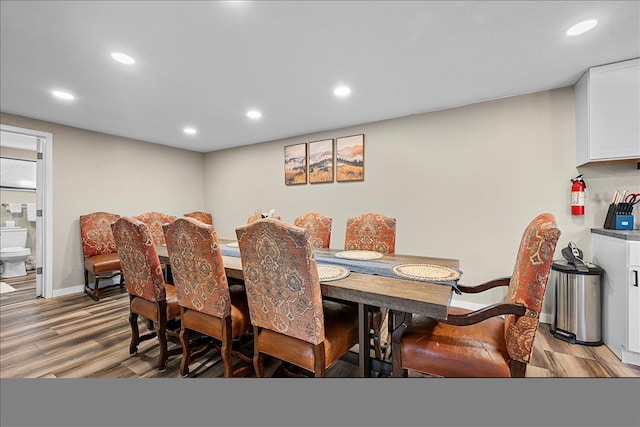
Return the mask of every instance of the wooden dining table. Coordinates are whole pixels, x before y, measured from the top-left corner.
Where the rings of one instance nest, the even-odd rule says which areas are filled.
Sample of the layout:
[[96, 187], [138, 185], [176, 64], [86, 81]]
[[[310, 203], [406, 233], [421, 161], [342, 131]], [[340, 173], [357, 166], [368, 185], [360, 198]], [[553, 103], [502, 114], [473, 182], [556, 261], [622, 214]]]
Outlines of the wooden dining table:
[[[372, 363], [376, 372], [383, 366], [390, 366], [389, 362], [383, 362], [371, 357], [370, 352], [361, 350], [370, 348], [370, 333], [368, 319], [368, 307], [385, 307], [391, 310], [391, 316], [409, 323], [412, 315], [417, 314], [441, 320], [446, 319], [454, 288], [446, 284], [440, 284], [400, 277], [390, 277], [373, 274], [352, 272], [347, 277], [337, 280], [320, 282], [321, 290], [323, 297], [357, 304], [359, 319], [359, 346], [358, 355], [359, 377], [371, 377]], [[395, 254], [386, 254], [376, 260], [400, 264], [426, 264], [459, 269], [459, 263], [457, 259]], [[243, 280], [241, 257], [222, 255], [227, 277]], [[171, 266], [166, 245], [157, 245], [156, 249], [161, 262]], [[326, 259], [342, 251], [335, 249], [316, 249], [316, 256]], [[220, 239], [220, 245], [231, 244], [232, 240]]]

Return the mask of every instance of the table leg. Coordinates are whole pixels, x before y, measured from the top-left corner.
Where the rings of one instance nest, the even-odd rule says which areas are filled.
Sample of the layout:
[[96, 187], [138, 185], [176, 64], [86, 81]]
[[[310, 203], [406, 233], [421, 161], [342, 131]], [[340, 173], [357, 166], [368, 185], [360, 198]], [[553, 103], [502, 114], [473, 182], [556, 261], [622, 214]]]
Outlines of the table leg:
[[369, 306], [362, 303], [358, 303], [359, 329], [359, 377], [370, 377], [371, 373], [370, 344], [370, 333], [368, 317]]

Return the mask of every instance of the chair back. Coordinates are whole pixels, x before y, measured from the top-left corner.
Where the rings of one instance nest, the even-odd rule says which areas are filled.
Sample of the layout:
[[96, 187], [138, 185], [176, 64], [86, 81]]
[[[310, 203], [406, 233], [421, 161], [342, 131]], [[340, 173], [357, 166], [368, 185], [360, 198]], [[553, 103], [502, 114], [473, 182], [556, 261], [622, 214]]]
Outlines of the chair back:
[[154, 302], [166, 301], [166, 293], [164, 279], [160, 262], [155, 248], [155, 244], [148, 225], [133, 217], [122, 217], [112, 224], [112, 228], [117, 247], [118, 254], [127, 289], [129, 294]]
[[116, 253], [117, 249], [111, 226], [111, 224], [121, 217], [120, 215], [104, 212], [94, 212], [79, 217], [83, 255], [84, 259], [94, 256], [112, 253]]
[[231, 305], [228, 283], [215, 227], [201, 222], [195, 219], [183, 217], [163, 226], [171, 266], [174, 284], [180, 306], [188, 308], [213, 316], [223, 318], [231, 313]]
[[510, 358], [525, 363], [529, 363], [531, 357], [535, 335], [537, 330], [545, 292], [557, 241], [560, 235], [554, 216], [549, 213], [543, 213], [534, 218], [524, 231], [519, 248], [513, 274], [507, 292], [506, 301], [522, 304], [527, 308], [523, 316], [509, 315], [505, 316], [505, 341]]
[[375, 213], [366, 213], [359, 216], [351, 218], [347, 218], [347, 223], [345, 235], [344, 250], [367, 250], [390, 254], [395, 254], [396, 226], [396, 218], [389, 217]]
[[162, 224], [169, 223], [177, 218], [176, 216], [162, 213], [158, 212], [148, 212], [139, 215], [134, 218], [138, 219], [148, 225], [151, 234], [156, 245], [161, 244], [166, 244]]
[[330, 246], [331, 229], [332, 223], [332, 218], [323, 215], [318, 213], [313, 212], [311, 213], [307, 213], [297, 217], [294, 221], [294, 225], [300, 227], [305, 228], [309, 233], [311, 243], [314, 247], [321, 248], [329, 248]]
[[212, 225], [213, 223], [212, 219], [212, 215], [209, 213], [198, 211], [187, 213], [183, 215], [186, 217], [194, 218], [206, 224]]
[[251, 322], [256, 327], [269, 329], [316, 345], [323, 342], [325, 333], [321, 292], [314, 251], [309, 241], [309, 236], [306, 230], [272, 218], [265, 218], [235, 229], [239, 245]]

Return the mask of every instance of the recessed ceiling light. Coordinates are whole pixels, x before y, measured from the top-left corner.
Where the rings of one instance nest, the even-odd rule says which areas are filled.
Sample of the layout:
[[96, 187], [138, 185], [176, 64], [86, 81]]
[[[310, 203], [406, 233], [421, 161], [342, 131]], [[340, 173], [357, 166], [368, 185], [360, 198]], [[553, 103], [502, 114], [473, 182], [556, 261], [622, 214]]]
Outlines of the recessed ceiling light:
[[75, 96], [67, 92], [56, 90], [55, 90], [51, 92], [53, 96], [54, 96], [60, 99], [67, 100], [74, 100], [75, 98]]
[[123, 53], [117, 52], [111, 53], [111, 57], [118, 62], [122, 63], [123, 64], [130, 65], [135, 64], [135, 59], [130, 56]]
[[247, 117], [251, 118], [252, 119], [259, 119], [262, 115], [259, 111], [255, 110], [251, 110], [247, 112]]
[[593, 19], [589, 19], [591, 20], [586, 20], [576, 24], [567, 30], [566, 34], [569, 36], [573, 36], [581, 34], [586, 32], [594, 28], [597, 24], [597, 20]]
[[197, 132], [197, 130], [193, 128], [189, 127], [185, 127], [183, 130], [184, 133], [191, 135], [195, 135]]
[[336, 96], [343, 97], [347, 96], [351, 93], [351, 89], [349, 87], [345, 86], [340, 86], [334, 89], [334, 93]]

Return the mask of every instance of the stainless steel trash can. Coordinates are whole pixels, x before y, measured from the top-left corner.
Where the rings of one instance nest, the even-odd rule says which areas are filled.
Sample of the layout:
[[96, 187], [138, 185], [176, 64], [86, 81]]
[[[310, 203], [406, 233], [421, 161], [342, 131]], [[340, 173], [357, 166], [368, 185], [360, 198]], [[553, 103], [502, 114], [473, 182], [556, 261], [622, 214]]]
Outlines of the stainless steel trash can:
[[602, 345], [601, 304], [601, 278], [604, 272], [602, 268], [593, 264], [588, 264], [589, 272], [583, 272], [577, 271], [574, 265], [562, 260], [552, 262], [552, 279], [555, 286], [555, 300], [552, 317], [551, 332], [556, 338], [575, 344], [594, 346]]

